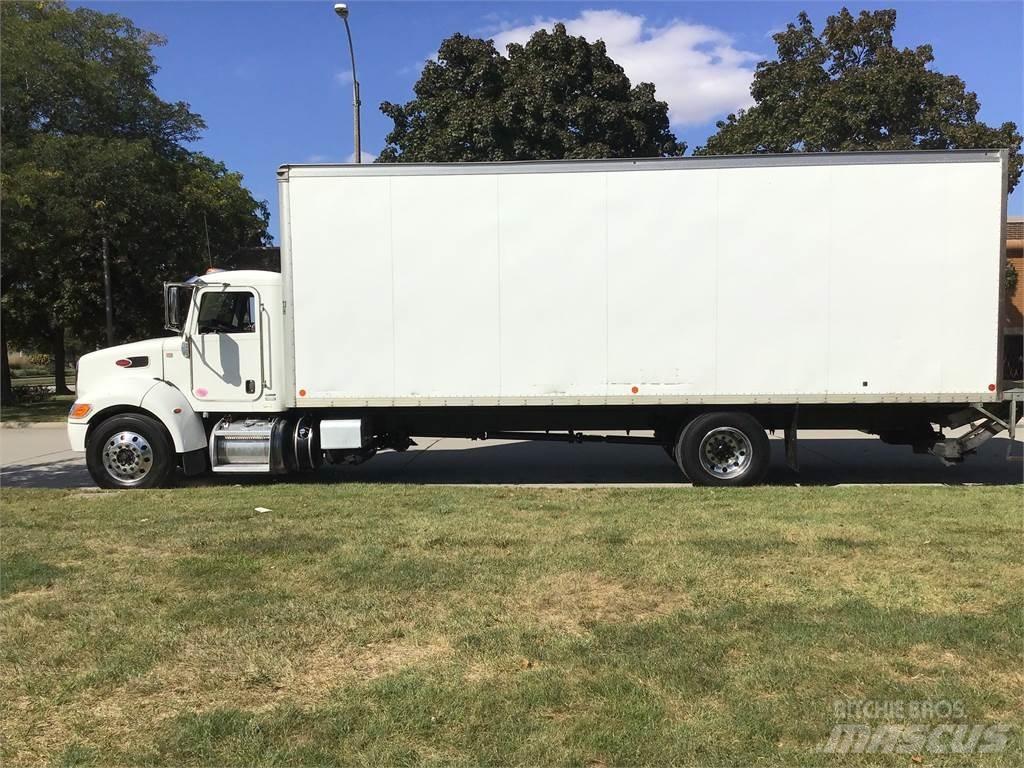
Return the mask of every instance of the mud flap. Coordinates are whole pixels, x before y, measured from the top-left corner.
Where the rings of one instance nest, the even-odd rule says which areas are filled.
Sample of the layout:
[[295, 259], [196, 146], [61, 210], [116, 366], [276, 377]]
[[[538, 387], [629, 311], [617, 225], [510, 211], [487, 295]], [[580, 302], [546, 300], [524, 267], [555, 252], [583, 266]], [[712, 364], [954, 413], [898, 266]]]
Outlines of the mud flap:
[[797, 437], [798, 405], [793, 410], [791, 422], [784, 430], [784, 440], [787, 465], [795, 472], [799, 472], [799, 460], [797, 450]]
[[201, 448], [180, 454], [181, 460], [181, 464], [183, 471], [186, 476], [192, 476], [202, 474], [207, 471], [207, 449]]

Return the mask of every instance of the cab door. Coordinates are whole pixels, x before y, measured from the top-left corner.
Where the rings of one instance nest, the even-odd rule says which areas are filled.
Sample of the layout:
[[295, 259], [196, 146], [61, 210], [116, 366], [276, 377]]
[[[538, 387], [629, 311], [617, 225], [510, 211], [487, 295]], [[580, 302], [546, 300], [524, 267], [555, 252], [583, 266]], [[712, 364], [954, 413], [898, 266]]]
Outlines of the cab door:
[[259, 292], [250, 287], [236, 286], [212, 286], [202, 289], [197, 298], [198, 310], [189, 343], [192, 374], [192, 394], [198, 401], [217, 402], [248, 402], [260, 398], [263, 390], [263, 374], [262, 313]]

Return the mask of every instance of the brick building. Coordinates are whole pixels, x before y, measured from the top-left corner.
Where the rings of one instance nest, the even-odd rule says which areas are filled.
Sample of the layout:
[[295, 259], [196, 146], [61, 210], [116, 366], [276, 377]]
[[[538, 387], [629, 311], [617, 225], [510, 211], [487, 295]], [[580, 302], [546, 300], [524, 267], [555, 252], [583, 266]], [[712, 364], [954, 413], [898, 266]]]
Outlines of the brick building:
[[1024, 378], [1024, 216], [1010, 216], [1007, 221], [1006, 238], [1006, 254], [1008, 262], [1015, 268], [1018, 276], [1015, 289], [1012, 293], [1008, 292], [1004, 312], [1004, 355], [1006, 362], [1006, 378], [1018, 380]]

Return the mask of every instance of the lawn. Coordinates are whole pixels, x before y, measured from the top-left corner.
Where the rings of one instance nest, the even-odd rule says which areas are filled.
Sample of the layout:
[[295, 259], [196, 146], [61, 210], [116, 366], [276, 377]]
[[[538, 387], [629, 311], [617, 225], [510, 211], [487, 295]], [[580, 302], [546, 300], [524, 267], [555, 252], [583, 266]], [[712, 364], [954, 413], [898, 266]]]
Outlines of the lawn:
[[20, 403], [9, 406], [4, 406], [0, 411], [0, 421], [7, 422], [29, 422], [62, 421], [66, 420], [71, 406], [75, 399], [75, 395], [57, 396], [51, 396], [34, 402]]
[[[326, 764], [587, 765], [1019, 765], [1023, 759], [1021, 488], [538, 489], [279, 484], [141, 492], [3, 491], [0, 665], [3, 764], [300, 765]], [[979, 755], [818, 753], [838, 722], [837, 701], [956, 704], [957, 714], [917, 716], [894, 710], [866, 723], [1009, 724], [1013, 729], [1005, 751]]]

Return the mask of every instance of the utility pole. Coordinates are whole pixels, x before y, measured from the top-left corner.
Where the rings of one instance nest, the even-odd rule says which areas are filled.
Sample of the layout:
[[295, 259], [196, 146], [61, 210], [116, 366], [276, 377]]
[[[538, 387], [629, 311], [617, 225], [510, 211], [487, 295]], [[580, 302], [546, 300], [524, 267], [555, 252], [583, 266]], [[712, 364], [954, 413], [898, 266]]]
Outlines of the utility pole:
[[361, 105], [359, 90], [359, 84], [356, 71], [356, 64], [351, 32], [348, 19], [349, 11], [347, 4], [343, 3], [336, 3], [333, 10], [344, 22], [347, 35], [351, 61], [353, 88], [353, 101], [354, 163], [361, 163], [360, 109]]
[[208, 261], [208, 268], [213, 268], [212, 257], [206, 212], [204, 210], [203, 215], [204, 228]]
[[114, 346], [113, 316], [112, 297], [111, 278], [109, 261], [108, 242], [108, 237], [104, 234], [102, 237], [102, 253], [105, 293], [106, 319], [106, 333], [108, 346]]

